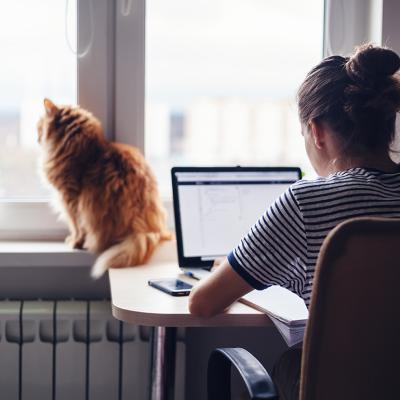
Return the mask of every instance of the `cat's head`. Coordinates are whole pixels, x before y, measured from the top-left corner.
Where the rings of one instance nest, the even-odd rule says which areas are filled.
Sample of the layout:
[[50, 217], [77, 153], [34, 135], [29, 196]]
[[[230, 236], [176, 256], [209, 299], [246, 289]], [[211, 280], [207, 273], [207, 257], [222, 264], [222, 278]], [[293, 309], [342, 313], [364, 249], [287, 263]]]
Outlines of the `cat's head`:
[[38, 142], [44, 147], [56, 147], [62, 143], [64, 144], [69, 141], [74, 140], [74, 141], [83, 139], [83, 136], [90, 137], [103, 137], [101, 125], [99, 120], [86, 110], [78, 106], [58, 106], [48, 99], [44, 99], [44, 113], [38, 122], [37, 126], [38, 134]]

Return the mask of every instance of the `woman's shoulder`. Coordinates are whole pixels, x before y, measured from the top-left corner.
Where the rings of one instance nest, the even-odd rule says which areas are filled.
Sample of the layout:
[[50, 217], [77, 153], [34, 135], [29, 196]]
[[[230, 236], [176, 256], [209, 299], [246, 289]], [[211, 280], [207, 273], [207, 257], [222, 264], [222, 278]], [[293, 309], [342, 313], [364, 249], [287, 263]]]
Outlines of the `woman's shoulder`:
[[379, 185], [384, 185], [389, 182], [400, 181], [400, 171], [396, 173], [384, 173], [384, 172], [372, 169], [368, 169], [359, 167], [336, 172], [326, 177], [319, 177], [312, 179], [303, 179], [298, 181], [291, 186], [291, 190], [296, 194], [299, 194], [316, 191], [335, 191], [339, 188], [351, 190], [354, 186], [360, 187], [365, 185], [368, 186], [372, 183]]
[[325, 177], [320, 177], [320, 176], [313, 178], [304, 178], [294, 183], [291, 187], [294, 190], [305, 190], [314, 188], [319, 187], [330, 187], [334, 186], [339, 183], [341, 183], [347, 180], [352, 180], [355, 178], [354, 174], [347, 170], [345, 171], [340, 171]]

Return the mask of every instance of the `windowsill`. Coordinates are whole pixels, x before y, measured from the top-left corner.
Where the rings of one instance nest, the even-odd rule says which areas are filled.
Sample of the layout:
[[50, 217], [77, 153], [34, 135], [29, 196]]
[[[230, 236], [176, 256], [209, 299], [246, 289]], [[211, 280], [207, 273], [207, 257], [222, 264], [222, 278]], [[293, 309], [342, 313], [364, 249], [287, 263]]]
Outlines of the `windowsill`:
[[[91, 267], [95, 260], [96, 256], [88, 251], [71, 249], [68, 245], [62, 242], [48, 241], [0, 241], [0, 267], [83, 267]], [[157, 250], [150, 261], [151, 262], [177, 261], [176, 248], [176, 242], [173, 240], [163, 243]]]
[[[96, 256], [86, 251], [74, 250], [61, 241], [0, 241], [0, 299], [64, 299], [105, 299], [110, 297], [108, 274], [104, 274], [99, 280], [93, 280], [90, 275], [90, 269], [94, 262]], [[177, 260], [176, 251], [176, 244], [174, 240], [163, 243], [157, 250], [149, 262], [163, 262]]]
[[78, 250], [74, 250], [68, 247], [68, 245], [62, 242], [38, 241], [0, 241], [0, 267], [90, 267], [93, 263], [96, 256], [86, 251]]

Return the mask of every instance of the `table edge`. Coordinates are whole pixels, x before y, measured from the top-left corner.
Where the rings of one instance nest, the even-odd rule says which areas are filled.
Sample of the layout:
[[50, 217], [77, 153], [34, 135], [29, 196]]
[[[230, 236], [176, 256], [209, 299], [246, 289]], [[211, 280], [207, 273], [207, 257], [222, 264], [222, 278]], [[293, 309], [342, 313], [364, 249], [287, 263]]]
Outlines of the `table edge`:
[[112, 304], [112, 314], [116, 319], [128, 323], [145, 326], [172, 327], [258, 327], [267, 327], [274, 326], [268, 315], [263, 313], [247, 314], [235, 314], [223, 313], [209, 318], [199, 317], [189, 314], [164, 314], [152, 313], [128, 310], [124, 309]]

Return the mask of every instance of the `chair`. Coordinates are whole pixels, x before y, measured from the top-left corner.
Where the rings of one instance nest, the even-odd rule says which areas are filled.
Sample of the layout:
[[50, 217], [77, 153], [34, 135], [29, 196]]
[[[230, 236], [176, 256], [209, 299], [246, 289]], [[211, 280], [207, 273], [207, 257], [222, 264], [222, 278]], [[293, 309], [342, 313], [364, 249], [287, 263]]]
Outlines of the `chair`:
[[[300, 385], [300, 400], [400, 399], [400, 219], [356, 218], [340, 224], [329, 234], [322, 245], [317, 263], [308, 321], [303, 346]], [[208, 400], [224, 400], [230, 398], [230, 367], [234, 366], [239, 372], [246, 385], [252, 399], [279, 399], [278, 395], [271, 379], [260, 363], [244, 349], [215, 349], [209, 360], [208, 379]]]

